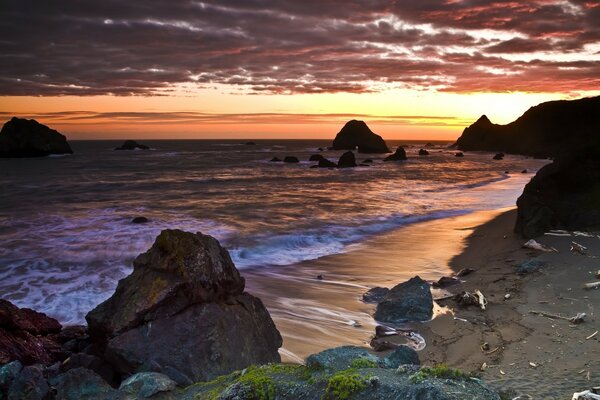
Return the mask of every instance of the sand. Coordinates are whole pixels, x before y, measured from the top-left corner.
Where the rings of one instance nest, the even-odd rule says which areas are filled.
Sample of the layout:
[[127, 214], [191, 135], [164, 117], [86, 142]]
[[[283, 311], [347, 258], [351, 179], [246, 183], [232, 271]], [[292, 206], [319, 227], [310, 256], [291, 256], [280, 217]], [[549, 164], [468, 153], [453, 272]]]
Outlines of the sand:
[[[410, 225], [355, 246], [345, 253], [286, 267], [244, 270], [250, 292], [257, 295], [265, 302], [284, 338], [283, 360], [300, 362], [309, 354], [331, 347], [350, 344], [368, 346], [376, 324], [371, 317], [375, 306], [361, 302], [362, 293], [372, 286], [392, 286], [418, 274], [424, 279], [435, 280], [466, 267], [473, 268], [475, 272], [463, 278], [465, 282], [446, 288], [450, 294], [479, 289], [489, 300], [488, 308], [484, 311], [476, 307], [461, 308], [452, 300], [439, 301], [433, 321], [404, 325], [425, 337], [426, 347], [419, 352], [422, 362], [429, 365], [443, 363], [456, 368], [478, 373], [493, 386], [509, 393], [511, 398], [523, 395], [546, 399], [569, 399], [573, 392], [600, 385], [600, 333], [589, 339], [585, 339], [600, 329], [595, 311], [600, 305], [600, 290], [583, 290], [582, 283], [595, 281], [600, 261], [600, 238], [543, 236], [538, 241], [558, 249], [559, 253], [546, 253], [522, 248], [523, 240], [512, 233], [516, 212], [513, 208], [482, 212]], [[515, 272], [515, 265], [533, 257], [545, 263], [540, 271], [521, 276]], [[531, 310], [572, 317], [579, 312], [587, 313], [587, 320], [580, 325], [532, 314]], [[587, 247], [592, 258], [569, 251], [571, 239]], [[406, 343], [403, 337], [393, 337], [393, 342]], [[435, 290], [435, 296], [444, 296], [444, 291]], [[480, 349], [485, 342], [490, 350]], [[481, 371], [484, 362], [488, 367]]]

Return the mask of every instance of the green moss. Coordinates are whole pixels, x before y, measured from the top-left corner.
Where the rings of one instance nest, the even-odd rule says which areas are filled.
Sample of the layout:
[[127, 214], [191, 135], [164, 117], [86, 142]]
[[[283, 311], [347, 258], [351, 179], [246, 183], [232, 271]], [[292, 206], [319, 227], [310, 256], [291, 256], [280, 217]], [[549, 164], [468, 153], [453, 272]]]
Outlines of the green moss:
[[472, 375], [466, 372], [457, 369], [453, 369], [443, 364], [440, 364], [433, 367], [423, 367], [415, 374], [411, 376], [410, 380], [415, 383], [419, 383], [429, 378], [454, 379], [468, 379], [472, 377]]
[[362, 368], [377, 368], [378, 364], [375, 362], [369, 359], [365, 358], [358, 358], [353, 360], [351, 364], [351, 368], [359, 369]]
[[325, 393], [322, 399], [325, 400], [346, 400], [352, 395], [363, 390], [368, 386], [367, 381], [368, 377], [364, 377], [357, 373], [355, 369], [351, 368], [346, 370], [340, 371], [334, 374], [328, 381]]

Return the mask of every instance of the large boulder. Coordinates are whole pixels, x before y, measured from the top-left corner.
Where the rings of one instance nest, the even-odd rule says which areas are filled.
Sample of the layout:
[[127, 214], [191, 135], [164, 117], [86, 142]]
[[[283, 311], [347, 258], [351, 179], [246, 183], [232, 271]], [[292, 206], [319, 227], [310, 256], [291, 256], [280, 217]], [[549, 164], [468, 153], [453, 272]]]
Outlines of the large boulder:
[[0, 364], [6, 363], [17, 360], [26, 365], [38, 363], [47, 364], [63, 359], [64, 355], [57, 337], [62, 327], [58, 321], [43, 314], [27, 308], [19, 308], [7, 301], [0, 299]]
[[356, 161], [355, 154], [351, 151], [349, 151], [342, 154], [339, 159], [338, 164], [337, 163], [338, 168], [350, 168], [355, 167], [357, 166]]
[[364, 121], [352, 120], [347, 122], [334, 139], [332, 147], [333, 150], [353, 150], [357, 149], [361, 153], [389, 153], [390, 151], [382, 137], [372, 132], [368, 127]]
[[0, 157], [41, 157], [56, 154], [72, 154], [73, 152], [64, 135], [34, 120], [30, 120], [13, 117], [11, 120], [5, 123], [0, 132]]
[[393, 154], [386, 157], [383, 161], [403, 161], [407, 160], [406, 152], [404, 148], [400, 145]]
[[144, 145], [132, 140], [127, 140], [119, 147], [115, 148], [115, 150], [134, 150], [138, 149], [142, 150], [146, 150], [150, 149], [149, 146]]
[[198, 233], [194, 234], [177, 230], [163, 230], [149, 251], [135, 258], [133, 274], [120, 281], [114, 295], [87, 314], [90, 334], [96, 341], [105, 345], [105, 358], [123, 375], [146, 371], [162, 372], [179, 382], [205, 380], [249, 365], [280, 361], [278, 350], [282, 343], [282, 339], [265, 307], [260, 300], [244, 292], [244, 282], [226, 250], [212, 237]]
[[586, 153], [579, 153], [572, 156], [555, 160], [552, 164], [544, 166], [526, 186], [522, 194], [517, 201], [518, 210], [515, 231], [528, 239], [538, 236], [552, 229], [579, 230], [595, 229], [600, 228], [600, 157], [596, 156], [600, 151], [591, 150]]
[[377, 321], [395, 324], [411, 321], [425, 321], [432, 318], [433, 308], [433, 300], [429, 285], [427, 282], [416, 276], [405, 282], [397, 285], [391, 289], [381, 302], [377, 306], [374, 317]]
[[460, 150], [467, 151], [474, 150], [485, 151], [504, 152], [542, 157], [554, 157], [584, 149], [591, 145], [596, 147], [600, 142], [600, 96], [569, 101], [563, 100], [543, 103], [531, 108], [516, 120], [506, 125], [493, 124], [484, 114], [473, 124], [465, 129], [455, 145]]

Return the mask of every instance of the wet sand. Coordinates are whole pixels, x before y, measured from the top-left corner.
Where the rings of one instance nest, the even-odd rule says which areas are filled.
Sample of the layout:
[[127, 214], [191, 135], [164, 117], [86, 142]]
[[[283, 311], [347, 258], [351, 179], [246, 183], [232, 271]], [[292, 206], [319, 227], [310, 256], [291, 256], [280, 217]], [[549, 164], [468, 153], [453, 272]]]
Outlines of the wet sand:
[[[546, 253], [521, 248], [524, 241], [513, 234], [516, 210], [503, 209], [414, 224], [377, 237], [355, 246], [349, 252], [291, 266], [242, 271], [248, 282], [247, 289], [265, 302], [284, 338], [283, 360], [300, 362], [309, 354], [331, 347], [350, 344], [368, 346], [376, 325], [371, 316], [375, 307], [360, 301], [363, 292], [374, 286], [393, 286], [417, 274], [430, 281], [467, 267], [477, 270], [464, 278], [463, 283], [446, 288], [451, 293], [480, 289], [490, 302], [485, 312], [476, 307], [461, 308], [452, 300], [439, 301], [435, 317], [431, 322], [405, 325], [425, 337], [426, 347], [419, 353], [423, 364], [444, 363], [457, 368], [480, 373], [487, 382], [515, 397], [521, 394], [544, 399], [570, 398], [573, 392], [600, 385], [600, 333], [586, 339], [600, 328], [595, 312], [600, 306], [600, 290], [583, 290], [582, 283], [595, 281], [600, 266], [600, 238], [543, 236], [538, 241], [558, 249], [559, 253]], [[546, 264], [540, 271], [525, 275], [516, 275], [515, 264], [534, 257]], [[578, 326], [563, 320], [534, 315], [529, 311], [539, 311], [571, 317], [581, 311], [587, 314], [587, 320]], [[589, 257], [568, 251], [573, 240], [589, 248]], [[405, 338], [395, 337], [396, 342], [405, 343]], [[490, 350], [480, 349], [487, 342]], [[484, 362], [488, 367], [481, 371]]]

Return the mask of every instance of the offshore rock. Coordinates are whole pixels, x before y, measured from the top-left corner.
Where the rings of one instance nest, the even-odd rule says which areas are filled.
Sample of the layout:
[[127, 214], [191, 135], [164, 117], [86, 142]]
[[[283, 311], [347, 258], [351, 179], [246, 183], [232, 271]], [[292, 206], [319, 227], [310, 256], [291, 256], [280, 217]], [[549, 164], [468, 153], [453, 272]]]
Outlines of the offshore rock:
[[372, 132], [368, 127], [364, 121], [352, 120], [347, 122], [334, 139], [332, 149], [335, 150], [353, 150], [358, 149], [358, 152], [363, 153], [389, 153], [390, 151], [382, 137]]
[[51, 155], [68, 154], [72, 154], [73, 152], [64, 135], [34, 120], [30, 120], [13, 117], [11, 120], [5, 123], [0, 132], [0, 157], [41, 157]]
[[391, 155], [386, 157], [383, 161], [403, 161], [407, 160], [406, 152], [404, 148], [400, 145], [396, 150], [394, 154]]
[[339, 160], [337, 164], [338, 168], [350, 168], [355, 167], [357, 166], [356, 161], [355, 154], [351, 151], [350, 151], [343, 153]]
[[132, 140], [127, 140], [119, 147], [115, 148], [115, 150], [134, 150], [138, 149], [143, 150], [148, 150], [149, 146], [144, 145]]

